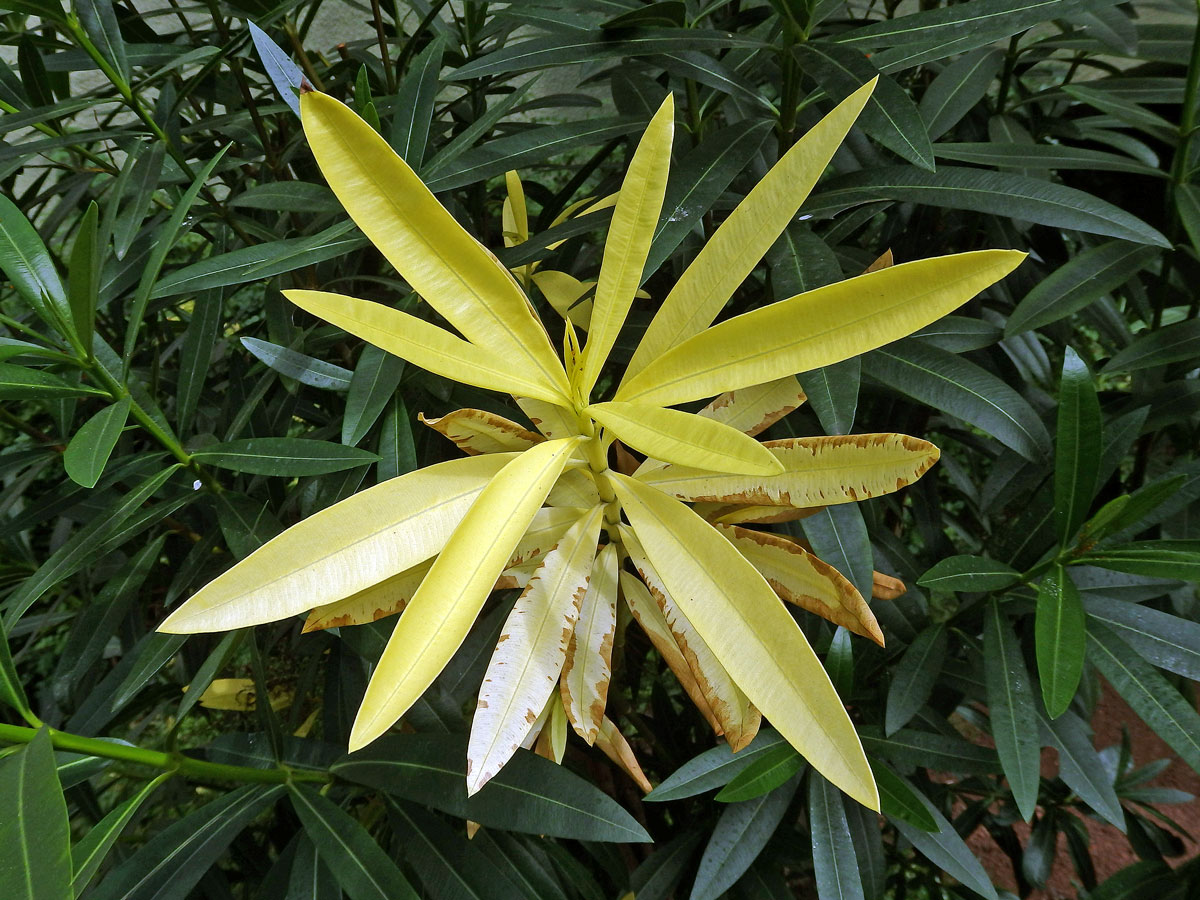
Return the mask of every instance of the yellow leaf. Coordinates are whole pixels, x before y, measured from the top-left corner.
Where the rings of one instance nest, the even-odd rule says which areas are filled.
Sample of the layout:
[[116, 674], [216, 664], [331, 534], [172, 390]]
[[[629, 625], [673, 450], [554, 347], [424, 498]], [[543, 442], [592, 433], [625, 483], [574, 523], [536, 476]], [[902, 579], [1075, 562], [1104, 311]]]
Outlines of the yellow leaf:
[[407, 282], [468, 340], [517, 361], [547, 388], [565, 388], [565, 379], [547, 336], [522, 291], [507, 270], [450, 215], [419, 178], [375, 130], [341, 102], [325, 94], [309, 90], [301, 96], [302, 123], [321, 172], [353, 220]]
[[566, 273], [553, 270], [544, 270], [533, 273], [532, 279], [550, 304], [564, 319], [568, 319], [582, 330], [587, 330], [590, 322], [593, 304], [593, 300], [589, 299], [577, 302], [594, 286], [594, 282], [581, 281]]
[[476, 793], [494, 776], [520, 746], [556, 686], [567, 655], [568, 643], [580, 612], [580, 602], [588, 586], [604, 508], [597, 507], [578, 518], [555, 548], [548, 552], [508, 616], [483, 679], [468, 744], [467, 795]]
[[478, 387], [528, 396], [559, 405], [569, 405], [563, 390], [567, 386], [564, 372], [560, 384], [540, 377], [527, 366], [502, 357], [491, 349], [469, 343], [441, 328], [416, 317], [381, 304], [327, 292], [303, 290], [290, 290], [282, 292], [293, 303], [311, 313], [374, 345], [433, 373]]
[[595, 559], [590, 581], [581, 605], [579, 618], [570, 640], [560, 682], [562, 701], [568, 720], [576, 732], [590, 745], [595, 741], [604, 713], [611, 675], [611, 657], [616, 624], [616, 608], [618, 577], [618, 558], [615, 545], [609, 542]]
[[595, 479], [587, 469], [579, 468], [571, 468], [564, 472], [551, 491], [546, 501], [549, 506], [564, 507], [589, 508], [601, 502]]
[[562, 540], [568, 529], [587, 513], [590, 508], [599, 504], [598, 494], [595, 502], [577, 508], [561, 507], [547, 507], [537, 510], [528, 528], [518, 541], [505, 565], [505, 571], [526, 566], [539, 560]]
[[549, 439], [563, 438], [578, 433], [577, 423], [573, 412], [556, 403], [525, 397], [517, 396], [516, 402], [540, 433]]
[[889, 248], [869, 265], [864, 271], [864, 274], [879, 270], [885, 268], [890, 267], [894, 265], [893, 251]]
[[[717, 230], [671, 290], [646, 331], [626, 371], [625, 380], [629, 381], [657, 357], [709, 326], [732, 295], [786, 227], [809, 194], [870, 97], [876, 82], [872, 80], [845, 99], [801, 138], [757, 184]], [[733, 388], [732, 384], [711, 393]]]
[[788, 522], [806, 518], [820, 511], [823, 507], [809, 507], [797, 508], [784, 506], [731, 504], [725, 503], [696, 503], [694, 510], [710, 523], [730, 525], [751, 524], [771, 524]]
[[303, 628], [304, 633], [335, 627], [342, 627], [369, 623], [400, 612], [415, 593], [432, 565], [431, 559], [343, 599], [317, 607], [310, 612]]
[[643, 792], [650, 793], [652, 786], [641, 768], [627, 740], [618, 727], [605, 715], [601, 723], [595, 744], [611, 760], [633, 779]]
[[731, 472], [769, 478], [782, 472], [782, 466], [762, 444], [737, 430], [713, 420], [685, 412], [646, 405], [617, 402], [605, 402], [588, 406], [586, 412], [625, 444], [655, 459], [717, 472]]
[[[658, 607], [680, 652], [686, 661], [708, 707], [720, 725], [720, 731], [735, 752], [748, 745], [758, 731], [761, 715], [729, 673], [726, 663], [709, 645], [677, 602], [650, 559], [634, 531], [621, 525], [621, 534], [630, 558]], [[705, 597], [703, 602], [710, 602], [713, 598]]]
[[760, 574], [727, 540], [683, 504], [633, 479], [615, 473], [611, 476], [622, 506], [648, 557], [681, 611], [753, 703], [771, 723], [819, 772], [852, 797], [875, 811], [879, 808], [878, 792], [858, 736], [825, 671], [798, 626]]
[[501, 452], [522, 451], [544, 440], [544, 436], [529, 431], [518, 424], [488, 411], [467, 408], [457, 410], [439, 418], [428, 419], [421, 413], [418, 417], [423, 424], [444, 435], [468, 455], [476, 455]]
[[529, 236], [527, 212], [523, 187], [517, 172], [511, 170], [505, 173], [507, 194], [502, 213], [502, 220], [505, 247], [511, 247], [527, 241]]
[[534, 747], [534, 752], [560, 765], [565, 752], [568, 727], [566, 716], [559, 695], [555, 692], [548, 701], [545, 724], [540, 731]]
[[717, 526], [719, 530], [762, 575], [781, 598], [842, 626], [883, 646], [884, 638], [877, 622], [867, 603], [856, 588], [833, 567], [813, 555], [796, 543], [781, 536], [732, 526]]
[[698, 414], [736, 429], [752, 437], [762, 432], [804, 403], [807, 397], [793, 374], [774, 381], [724, 393], [705, 406]]
[[1013, 270], [1027, 255], [1018, 251], [986, 250], [920, 260], [890, 267], [815, 289], [726, 320], [664, 352], [621, 386], [616, 400], [669, 406], [829, 365], [897, 340], [944, 316]]
[[[256, 709], [256, 688], [254, 680], [249, 678], [214, 679], [201, 695], [198, 702], [203, 707], [216, 710], [248, 712]], [[269, 699], [271, 708], [277, 710], [290, 706], [294, 697], [292, 691], [284, 687], [269, 690]], [[184, 692], [188, 690], [190, 686], [184, 686]]]
[[646, 585], [630, 572], [622, 571], [620, 577], [623, 595], [632, 614], [697, 708], [702, 714], [717, 735], [724, 735], [724, 729], [714, 714], [657, 603], [651, 595]]
[[606, 240], [585, 350], [581, 388], [584, 398], [589, 395], [623, 325], [638, 288], [661, 210], [670, 162], [674, 128], [673, 96], [669, 93], [646, 129], [629, 165], [620, 190]]
[[[351, 751], [361, 748], [385, 732], [423, 693], [460, 646], [523, 533], [527, 529], [578, 442], [575, 438], [541, 443], [514, 458], [481, 491], [402, 614], [372, 676], [348, 741]], [[461, 462], [496, 459], [495, 456], [469, 457]]]
[[190, 633], [225, 630], [279, 620], [354, 594], [419, 564], [441, 550], [489, 480], [514, 459], [509, 455], [493, 455], [453, 460], [403, 475], [354, 495], [292, 526], [204, 587], [169, 616], [158, 629], [170, 633]]
[[814, 507], [861, 500], [892, 492], [920, 478], [939, 458], [939, 450], [928, 442], [900, 434], [867, 434], [795, 438], [763, 443], [786, 470], [779, 475], [749, 477], [708, 472], [695, 467], [669, 466], [637, 474], [639, 480], [679, 499], [693, 501], [793, 507]]

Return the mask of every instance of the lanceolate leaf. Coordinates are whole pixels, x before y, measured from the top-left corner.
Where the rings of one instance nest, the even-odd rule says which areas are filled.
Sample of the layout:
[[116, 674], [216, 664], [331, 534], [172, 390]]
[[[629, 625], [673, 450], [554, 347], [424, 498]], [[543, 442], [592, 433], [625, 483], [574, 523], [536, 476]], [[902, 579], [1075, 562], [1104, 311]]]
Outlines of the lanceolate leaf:
[[673, 95], [669, 94], [649, 124], [628, 167], [613, 215], [605, 245], [579, 381], [575, 387], [583, 398], [589, 395], [616, 340], [638, 288], [662, 205], [670, 162], [674, 128]]
[[859, 871], [858, 862], [841, 794], [825, 779], [815, 772], [810, 775], [808, 786], [808, 802], [815, 877], [819, 896], [823, 900], [861, 900], [865, 897]]
[[291, 476], [325, 474], [365, 465], [378, 461], [379, 457], [367, 451], [328, 442], [294, 438], [251, 438], [206, 446], [192, 455], [196, 460], [215, 467], [254, 474]]
[[340, 391], [348, 390], [353, 373], [342, 367], [313, 358], [297, 351], [255, 338], [243, 337], [240, 343], [254, 356], [279, 373], [314, 387]]
[[308, 139], [324, 175], [350, 215], [408, 283], [470, 341], [519, 361], [535, 382], [560, 391], [566, 388], [563, 371], [527, 300], [506, 270], [450, 216], [405, 162], [369, 126], [335, 98], [310, 91], [301, 97], [302, 117]]
[[761, 756], [735, 776], [713, 799], [722, 802], [738, 802], [756, 798], [782, 785], [803, 769], [805, 765], [803, 758], [789, 745], [781, 743]]
[[811, 764], [848, 794], [871, 808], [878, 808], [878, 795], [856, 733], [824, 670], [801, 631], [760, 574], [724, 539], [684, 505], [630, 478], [617, 475], [615, 483], [618, 497], [649, 557], [675, 602], [752, 702]]
[[1011, 567], [999, 561], [971, 555], [958, 555], [940, 561], [918, 579], [918, 584], [932, 590], [975, 592], [1000, 590], [1017, 583], [1021, 574]]
[[1064, 546], [1074, 537], [1087, 515], [1097, 486], [1099, 456], [1096, 451], [1101, 439], [1102, 418], [1095, 385], [1088, 367], [1072, 348], [1067, 347], [1060, 385], [1056, 440], [1055, 477], [1055, 508], [1058, 539]]
[[1195, 318], [1148, 332], [1139, 336], [1132, 343], [1110, 359], [1103, 369], [1107, 372], [1133, 371], [1180, 362], [1194, 360], [1200, 353], [1200, 325]]
[[70, 884], [70, 827], [61, 786], [55, 770], [54, 756], [48, 731], [42, 728], [31, 743], [0, 760], [0, 870], [5, 876], [5, 892], [16, 900], [69, 900], [73, 895]]
[[1080, 595], [1068, 572], [1061, 566], [1056, 566], [1043, 578], [1038, 591], [1035, 630], [1038, 670], [1041, 682], [1044, 706], [1052, 719], [1066, 711], [1074, 697], [1082, 674], [1087, 636], [1087, 624]]
[[622, 385], [615, 399], [660, 405], [675, 404], [825, 366], [878, 347], [911, 333], [948, 313], [1014, 269], [1025, 255], [1014, 251], [979, 251], [900, 264], [816, 289], [721, 322], [665, 352]]
[[66, 471], [73, 480], [87, 488], [94, 487], [102, 473], [125, 425], [131, 404], [130, 398], [125, 398], [100, 411], [80, 427], [68, 445], [63, 460]]
[[684, 764], [667, 778], [644, 799], [648, 801], [666, 801], [690, 797], [725, 785], [756, 762], [786, 743], [780, 734], [771, 729], [763, 729], [749, 747], [735, 753], [727, 746], [719, 746], [703, 753]]
[[993, 734], [1002, 765], [1020, 812], [1027, 822], [1032, 818], [1038, 798], [1039, 786], [1040, 746], [1032, 687], [1017, 640], [998, 600], [992, 599], [985, 612], [984, 645], [984, 662], [988, 702]]
[[0, 399], [6, 400], [33, 399], [55, 399], [89, 395], [108, 396], [103, 392], [76, 382], [71, 382], [45, 371], [0, 361]]
[[554, 691], [566, 659], [568, 643], [574, 631], [595, 558], [603, 508], [598, 506], [574, 523], [555, 548], [546, 554], [506, 621], [481, 686], [468, 749], [468, 794], [474, 794], [498, 771], [524, 741], [532, 724]]
[[544, 440], [542, 435], [532, 432], [509, 420], [484, 410], [470, 409], [460, 409], [436, 419], [428, 419], [419, 414], [421, 422], [444, 435], [468, 455], [504, 452], [523, 451]]
[[582, 602], [577, 625], [570, 639], [561, 679], [561, 694], [568, 719], [577, 733], [589, 744], [595, 741], [602, 726], [611, 675], [613, 642], [615, 638], [619, 564], [616, 545], [609, 542], [596, 557]]
[[1102, 623], [1146, 659], [1158, 667], [1194, 680], [1200, 680], [1200, 624], [1145, 605], [1091, 594], [1082, 602], [1088, 616]]
[[147, 798], [165, 781], [171, 777], [171, 773], [163, 773], [143, 786], [138, 792], [104, 816], [72, 849], [72, 864], [73, 872], [71, 884], [75, 896], [79, 896], [88, 885], [125, 828]]
[[66, 332], [70, 324], [70, 310], [66, 292], [52, 260], [37, 232], [17, 206], [4, 195], [0, 195], [0, 267], [25, 301], [48, 324], [58, 330]]
[[864, 359], [864, 370], [883, 384], [980, 428], [1027, 459], [1040, 460], [1048, 456], [1051, 449], [1050, 438], [1037, 413], [1019, 394], [990, 372], [952, 353], [912, 340], [907, 340], [879, 350]]
[[[644, 334], [627, 369], [623, 385], [633, 381], [645, 367], [685, 339], [700, 333], [711, 323], [736, 287], [741, 283], [789, 223], [858, 116], [875, 86], [873, 81], [860, 88], [800, 139], [752, 190], [705, 245], [665, 299]], [[708, 395], [771, 380], [772, 375], [741, 384], [722, 384]], [[620, 399], [634, 399], [621, 391], [617, 392]], [[799, 370], [787, 370], [774, 377], [793, 374]]]
[[[375, 670], [356, 719], [350, 742], [352, 750], [361, 748], [387, 730], [420, 697], [462, 643], [502, 569], [578, 443], [573, 439], [543, 442], [515, 458], [484, 487], [452, 535], [401, 618]], [[471, 459], [488, 460], [488, 456]]]
[[887, 698], [885, 731], [890, 735], [908, 723], [927, 701], [944, 664], [947, 642], [945, 625], [935, 624], [925, 628], [908, 647], [895, 669], [891, 686]]
[[[163, 622], [159, 630], [178, 632], [214, 631], [271, 621], [356, 593], [431, 557], [441, 549], [488, 481], [512, 459], [507, 455], [453, 460], [393, 479], [338, 503], [297, 524], [205, 587]], [[324, 552], [318, 557], [311, 551], [318, 546]]]

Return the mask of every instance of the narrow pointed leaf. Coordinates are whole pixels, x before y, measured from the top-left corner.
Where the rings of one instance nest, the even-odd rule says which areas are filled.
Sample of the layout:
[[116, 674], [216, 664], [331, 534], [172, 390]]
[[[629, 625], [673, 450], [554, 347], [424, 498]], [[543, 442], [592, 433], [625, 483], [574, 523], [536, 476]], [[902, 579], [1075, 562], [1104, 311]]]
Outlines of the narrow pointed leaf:
[[439, 418], [428, 419], [419, 413], [419, 421], [445, 436], [468, 455], [504, 452], [523, 451], [544, 440], [542, 435], [529, 431], [516, 423], [490, 412], [476, 409], [460, 409]]
[[890, 736], [909, 722], [912, 718], [927, 702], [944, 664], [947, 644], [945, 624], [934, 624], [923, 629], [908, 647], [893, 671], [892, 682], [888, 692], [885, 717], [885, 733]]
[[1038, 590], [1035, 629], [1037, 663], [1045, 709], [1051, 718], [1056, 718], [1066, 711], [1074, 697], [1082, 675], [1087, 639], [1087, 621], [1079, 592], [1067, 571], [1057, 564], [1043, 579]]
[[85, 487], [92, 488], [98, 481], [125, 426], [132, 400], [127, 397], [97, 413], [80, 427], [69, 443], [63, 457], [64, 466], [71, 479]]
[[210, 583], [169, 616], [159, 630], [178, 633], [223, 630], [274, 621], [354, 594], [408, 569], [439, 552], [489, 480], [503, 469], [512, 457], [488, 456], [447, 461], [382, 483], [323, 510], [287, 530]]
[[993, 598], [985, 611], [984, 644], [984, 662], [988, 702], [993, 735], [1001, 763], [1020, 812], [1027, 822], [1031, 820], [1036, 806], [1040, 784], [1040, 743], [1038, 739], [1037, 717], [1032, 688], [1017, 639], [998, 601]]
[[606, 716], [602, 716], [601, 723], [594, 745], [601, 750], [606, 756], [632, 779], [644, 793], [648, 793], [652, 788], [634, 754], [631, 746], [616, 724]]
[[1200, 623], [1154, 609], [1148, 605], [1128, 602], [1109, 597], [1090, 594], [1084, 602], [1088, 616], [1101, 622], [1155, 666], [1194, 680], [1200, 680]]
[[105, 815], [72, 849], [72, 864], [73, 872], [71, 884], [75, 896], [79, 896], [88, 885], [125, 828], [147, 798], [166, 780], [171, 777], [169, 773], [163, 773], [143, 786], [138, 792]]
[[282, 99], [298, 117], [301, 113], [298, 93], [304, 78], [300, 69], [253, 21], [247, 21], [252, 40], [268, 76]]
[[292, 785], [289, 792], [293, 805], [307, 835], [316, 847], [321, 859], [332, 872], [342, 888], [352, 900], [417, 900], [418, 896], [398, 867], [357, 820], [311, 788], [303, 785]]
[[674, 130], [674, 106], [672, 94], [668, 94], [646, 130], [628, 167], [609, 228], [592, 311], [578, 390], [581, 397], [588, 397], [624, 323], [635, 294], [642, 281], [642, 273], [660, 215], [670, 162]]
[[344, 598], [318, 606], [310, 611], [303, 627], [304, 632], [369, 623], [400, 612], [412, 598], [432, 565], [432, 560], [427, 560]]
[[1200, 326], [1194, 318], [1140, 334], [1130, 345], [1113, 356], [1104, 367], [1105, 372], [1135, 371], [1178, 362], [1188, 362], [1200, 355]]
[[24, 300], [50, 326], [61, 331], [70, 326], [70, 309], [66, 292], [54, 263], [36, 230], [17, 206], [5, 196], [0, 195], [0, 267]]
[[98, 206], [92, 201], [80, 221], [71, 254], [68, 298], [74, 329], [83, 348], [91, 348], [101, 267], [103, 262], [103, 255], [98, 236]]
[[808, 803], [815, 878], [819, 897], [823, 900], [864, 900], [865, 896], [859, 871], [858, 860], [842, 796], [836, 788], [817, 773], [812, 773], [808, 783]]
[[903, 263], [820, 288], [726, 320], [666, 351], [625, 383], [615, 396], [619, 400], [668, 406], [829, 365], [892, 342], [944, 316], [1014, 269], [1025, 257], [1021, 252], [996, 250], [973, 252]]
[[55, 399], [90, 395], [108, 397], [107, 393], [77, 382], [71, 382], [45, 371], [5, 362], [0, 362], [0, 399], [5, 400], [34, 399]]
[[267, 438], [244, 439], [209, 445], [191, 455], [198, 461], [215, 467], [253, 474], [291, 476], [327, 474], [370, 464], [379, 460], [378, 456], [367, 451], [330, 442], [296, 438]]
[[1015, 569], [999, 561], [971, 555], [957, 555], [942, 560], [925, 572], [918, 580], [918, 584], [931, 590], [977, 592], [1001, 590], [1020, 581], [1021, 575]]
[[572, 525], [555, 548], [546, 554], [507, 618], [481, 685], [468, 748], [468, 794], [474, 794], [493, 777], [523, 743], [533, 722], [554, 692], [567, 656], [568, 644], [578, 619], [583, 595], [587, 591], [604, 508], [597, 506]]
[[470, 341], [519, 362], [535, 381], [552, 391], [565, 389], [565, 377], [545, 333], [519, 287], [502, 265], [457, 223], [410, 168], [369, 125], [336, 99], [311, 90], [301, 96], [302, 118], [308, 140], [325, 177], [352, 218], [412, 287]]
[[487, 348], [470, 343], [441, 328], [409, 314], [377, 303], [325, 292], [301, 290], [290, 290], [283, 293], [290, 301], [305, 310], [413, 364], [439, 375], [479, 387], [531, 397], [561, 406], [567, 402], [559, 387]]
[[49, 733], [42, 728], [30, 743], [0, 760], [0, 871], [5, 877], [5, 894], [16, 900], [69, 900], [73, 896], [70, 885], [70, 829], [66, 806], [56, 769]]
[[709, 525], [681, 503], [628, 477], [617, 475], [615, 481], [618, 498], [668, 591], [701, 637], [725, 663], [735, 681], [754, 704], [807, 760], [840, 788], [869, 807], [878, 809], [878, 795], [858, 737], [824, 670], [801, 631], [760, 574]]
[[1102, 418], [1095, 385], [1088, 367], [1072, 348], [1067, 347], [1060, 385], [1057, 424], [1055, 470], [1055, 514], [1059, 543], [1065, 545], [1075, 535], [1087, 516], [1097, 487], [1099, 456], [1095, 451], [1101, 440]]
[[[708, 327], [734, 292], [783, 231], [807, 197], [858, 116], [874, 88], [874, 80], [858, 89], [801, 138], [754, 188], [722, 224], [673, 287], [644, 334], [626, 371], [623, 386], [635, 381], [640, 372], [665, 353]], [[707, 395], [768, 381], [799, 371], [792, 369], [737, 385], [721, 384]]]
[[1059, 755], [1059, 776], [1067, 786], [1103, 818], [1123, 833], [1126, 828], [1125, 815], [1113, 784], [1113, 773], [1109, 771], [1093, 744], [1091, 730], [1085, 721], [1069, 712], [1052, 719], [1042, 714], [1041, 722], [1050, 745], [1055, 747]]
[[756, 798], [780, 786], [802, 770], [805, 764], [799, 753], [788, 744], [780, 744], [764, 754], [739, 773], [715, 795], [714, 800], [721, 802], [737, 802]]
[[582, 600], [578, 620], [570, 639], [560, 684], [563, 704], [568, 719], [575, 731], [590, 745], [595, 741], [603, 725], [612, 667], [612, 650], [615, 637], [619, 562], [616, 546], [609, 542], [595, 558], [587, 588]]
[[[578, 443], [573, 439], [542, 443], [515, 458], [487, 484], [457, 527], [399, 621], [372, 676], [350, 738], [351, 749], [361, 748], [384, 732], [416, 702], [460, 646], [512, 552]], [[494, 457], [467, 458], [486, 460]]]
[[261, 339], [243, 337], [239, 340], [245, 349], [272, 369], [288, 377], [317, 388], [340, 391], [349, 390], [353, 373], [343, 367], [322, 361], [299, 352]]
[[881, 797], [881, 813], [890, 818], [898, 818], [925, 831], [937, 831], [937, 824], [917, 795], [914, 789], [885, 765], [873, 759], [871, 763]]
[[784, 467], [764, 445], [738, 430], [709, 418], [675, 410], [640, 404], [617, 402], [607, 402], [589, 405], [586, 412], [624, 443], [654, 459], [705, 470], [771, 477], [779, 475]]
[[799, 507], [822, 506], [856, 501], [892, 492], [920, 478], [940, 456], [937, 448], [924, 441], [898, 433], [787, 439], [763, 444], [784, 467], [783, 474], [754, 476], [717, 474], [688, 466], [673, 465], [638, 473], [638, 481], [683, 500]]

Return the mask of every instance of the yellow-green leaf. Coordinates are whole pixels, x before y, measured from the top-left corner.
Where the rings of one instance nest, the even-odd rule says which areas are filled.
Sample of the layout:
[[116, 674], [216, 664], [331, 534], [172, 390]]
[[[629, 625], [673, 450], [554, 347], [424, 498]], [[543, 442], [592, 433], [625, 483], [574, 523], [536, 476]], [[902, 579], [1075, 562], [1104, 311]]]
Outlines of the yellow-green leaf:
[[352, 496], [292, 526], [214, 580], [177, 609], [158, 628], [171, 634], [228, 630], [282, 619], [357, 593], [428, 559], [443, 547], [487, 483], [512, 460], [512, 456], [494, 455], [452, 460], [395, 478]]
[[[460, 646], [507, 561], [578, 443], [575, 438], [541, 443], [516, 457], [487, 484], [462, 520], [400, 618], [372, 676], [348, 741], [351, 751], [359, 749], [385, 732], [423, 693]], [[461, 462], [491, 460], [497, 456], [469, 457]]]
[[381, 304], [332, 293], [306, 290], [290, 290], [282, 292], [295, 305], [399, 357], [436, 374], [478, 387], [532, 397], [555, 404], [569, 405], [558, 385], [540, 377], [527, 366], [498, 354], [491, 349], [475, 345], [417, 317]]
[[804, 403], [808, 398], [793, 374], [777, 380], [724, 393], [700, 410], [698, 414], [736, 429], [752, 437], [762, 432]]
[[735, 681], [773, 726], [824, 776], [856, 800], [874, 810], [879, 808], [878, 792], [858, 736], [825, 671], [798, 626], [760, 574], [726, 539], [683, 504], [633, 479], [613, 473], [614, 483], [620, 502], [648, 556], [669, 591], [701, 638], [722, 661]]
[[640, 404], [617, 402], [591, 404], [585, 411], [625, 444], [655, 459], [715, 472], [730, 472], [769, 478], [783, 472], [783, 467], [761, 443], [735, 429], [714, 420], [681, 411]]
[[305, 633], [335, 627], [342, 627], [369, 623], [400, 612], [415, 593], [432, 565], [432, 559], [422, 563], [343, 599], [319, 606], [310, 611], [303, 627]]
[[566, 392], [565, 376], [545, 332], [515, 280], [499, 261], [455, 221], [419, 178], [375, 130], [341, 102], [325, 94], [309, 90], [301, 96], [301, 115], [306, 135], [322, 173], [354, 221], [403, 278], [468, 340], [521, 363], [534, 379], [548, 388]]
[[564, 472], [550, 493], [546, 501], [549, 506], [588, 508], [601, 502], [595, 479], [587, 469], [573, 468]]
[[620, 190], [606, 240], [585, 350], [580, 391], [585, 398], [589, 395], [623, 325], [639, 285], [662, 207], [670, 162], [674, 128], [674, 110], [672, 94], [668, 93], [646, 130], [629, 165]]
[[534, 272], [532, 279], [550, 304], [564, 319], [568, 319], [577, 327], [585, 331], [589, 327], [594, 300], [589, 299], [577, 302], [594, 286], [594, 282], [579, 280], [567, 273], [553, 270], [545, 270]]
[[469, 796], [483, 787], [502, 767], [523, 742], [554, 689], [562, 671], [595, 557], [603, 509], [599, 506], [587, 512], [572, 525], [558, 545], [546, 555], [507, 618], [482, 682], [468, 744], [467, 789]]
[[724, 735], [724, 729], [714, 714], [689, 665], [678, 645], [658, 605], [643, 582], [630, 572], [622, 570], [620, 577], [623, 596], [632, 614], [695, 705], [718, 736]]
[[593, 503], [581, 504], [578, 508], [562, 507], [547, 507], [537, 510], [528, 528], [518, 541], [505, 565], [505, 571], [527, 566], [539, 560], [562, 540], [568, 529], [582, 517], [592, 507], [599, 503], [598, 494]]
[[802, 137], [757, 184], [717, 230], [671, 290], [648, 327], [625, 373], [627, 381], [665, 352], [708, 327], [730, 297], [780, 235], [809, 194], [870, 97], [876, 83], [874, 79], [849, 96]]
[[527, 211], [523, 187], [517, 172], [512, 169], [505, 173], [507, 193], [502, 212], [502, 220], [505, 247], [510, 247], [527, 241], [529, 236]]
[[781, 536], [733, 526], [717, 526], [719, 530], [762, 575], [781, 598], [842, 626], [883, 646], [884, 640], [881, 630], [867, 603], [853, 584], [833, 567], [818, 558], [796, 543]]
[[945, 315], [1012, 271], [1027, 255], [1018, 251], [986, 250], [920, 260], [886, 268], [815, 289], [726, 320], [664, 352], [622, 385], [615, 399], [664, 406], [690, 401], [839, 362], [904, 337]]
[[572, 727], [590, 746], [596, 740], [604, 714], [611, 675], [611, 657], [615, 633], [618, 578], [618, 558], [615, 545], [609, 542], [596, 557], [588, 586], [581, 605], [579, 618], [570, 640], [560, 682], [563, 706]]
[[542, 435], [529, 431], [518, 424], [488, 411], [467, 408], [457, 410], [439, 418], [428, 419], [421, 413], [418, 417], [421, 422], [449, 439], [468, 455], [476, 455], [501, 452], [523, 451], [544, 440]]
[[895, 491], [921, 477], [939, 459], [939, 450], [928, 442], [896, 433], [795, 438], [763, 443], [786, 470], [780, 475], [752, 476], [718, 474], [694, 467], [671, 465], [636, 475], [644, 483], [682, 500], [770, 506], [816, 507], [861, 500]]
[[[631, 559], [657, 605], [709, 708], [719, 723], [724, 736], [734, 752], [748, 745], [757, 733], [761, 722], [761, 715], [731, 675], [724, 659], [714, 651], [674, 598], [666, 583], [654, 566], [634, 531], [622, 526], [621, 534]], [[705, 603], [714, 598], [705, 597]]]
[[550, 439], [565, 438], [578, 432], [577, 425], [573, 412], [561, 406], [557, 402], [547, 402], [538, 399], [517, 396], [515, 401], [541, 434]]

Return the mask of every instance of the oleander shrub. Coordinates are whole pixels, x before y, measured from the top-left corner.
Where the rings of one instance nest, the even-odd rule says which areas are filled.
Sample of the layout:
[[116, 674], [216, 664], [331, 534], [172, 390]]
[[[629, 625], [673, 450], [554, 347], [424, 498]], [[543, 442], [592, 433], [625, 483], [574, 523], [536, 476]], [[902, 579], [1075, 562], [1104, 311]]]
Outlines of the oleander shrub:
[[[1200, 65], [1196, 7], [1181, 3], [1000, 0], [909, 6], [793, 0], [320, 3], [7, 0], [0, 9], [0, 869], [6, 898], [213, 898], [925, 898], [1026, 896], [1065, 870], [1081, 897], [1185, 900], [1200, 889], [1175, 812], [1192, 797], [1152, 782], [1166, 767], [1200, 767], [1194, 680], [1200, 677], [1200, 189], [1195, 184]], [[1114, 693], [1173, 751], [1161, 761], [1093, 741], [1097, 704]], [[1092, 854], [1089, 822], [1122, 832], [1125, 865]], [[981, 864], [981, 839], [998, 845], [1012, 865]]]

